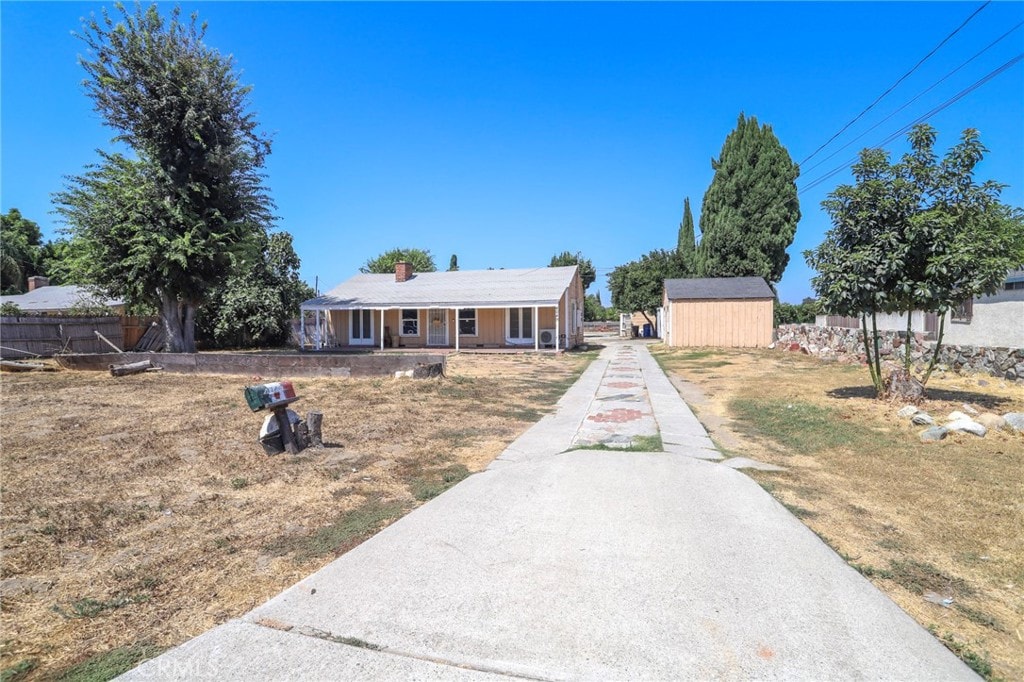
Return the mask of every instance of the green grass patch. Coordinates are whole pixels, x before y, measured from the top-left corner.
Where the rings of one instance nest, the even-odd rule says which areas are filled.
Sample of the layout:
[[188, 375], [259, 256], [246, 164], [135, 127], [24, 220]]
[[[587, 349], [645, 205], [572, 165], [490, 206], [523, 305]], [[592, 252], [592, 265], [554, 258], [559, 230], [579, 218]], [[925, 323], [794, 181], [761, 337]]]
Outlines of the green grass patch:
[[107, 600], [98, 600], [91, 598], [84, 598], [73, 601], [66, 610], [55, 604], [52, 609], [66, 618], [93, 618], [99, 616], [108, 611], [115, 610], [132, 604], [148, 602], [151, 597], [147, 594], [133, 594], [131, 595], [123, 595]]
[[811, 454], [832, 448], [845, 447], [857, 448], [861, 444], [876, 449], [882, 436], [876, 432], [864, 430], [842, 420], [833, 410], [798, 401], [783, 401], [768, 399], [738, 398], [730, 401], [730, 409], [735, 416], [740, 429], [751, 435], [767, 437], [785, 447]]
[[462, 464], [454, 464], [428, 477], [421, 477], [413, 479], [409, 485], [410, 491], [417, 500], [424, 501], [432, 499], [469, 476], [471, 472]]
[[[995, 677], [987, 655], [980, 654], [971, 649], [966, 643], [958, 641], [952, 633], [947, 633], [939, 638], [941, 642], [975, 672], [988, 682], [999, 682], [1000, 678]], [[937, 629], [933, 626], [928, 629], [937, 636]]]
[[0, 671], [0, 682], [19, 682], [27, 677], [38, 665], [37, 659], [25, 659]]
[[403, 504], [395, 501], [387, 502], [371, 497], [357, 507], [341, 514], [329, 524], [310, 535], [301, 537], [285, 536], [273, 541], [265, 546], [264, 550], [274, 556], [293, 555], [295, 560], [299, 562], [322, 556], [339, 555], [350, 549], [380, 530], [388, 522], [400, 517], [406, 510]]
[[1007, 632], [1000, 623], [993, 617], [977, 609], [959, 602], [954, 602], [954, 608], [965, 617], [978, 625], [995, 630], [999, 632]]
[[130, 646], [117, 648], [107, 652], [95, 655], [65, 671], [55, 678], [61, 682], [105, 682], [130, 670], [141, 663], [162, 653], [165, 649], [161, 647], [143, 643]]
[[893, 580], [906, 589], [917, 594], [922, 594], [926, 591], [941, 592], [952, 590], [956, 596], [971, 596], [975, 592], [963, 579], [945, 574], [930, 564], [916, 561], [912, 559], [890, 561], [891, 576]]
[[601, 451], [636, 452], [660, 452], [664, 451], [664, 446], [660, 433], [652, 436], [641, 436], [635, 437], [630, 445], [625, 447], [615, 447], [602, 443], [579, 445], [571, 447], [568, 451], [582, 450]]

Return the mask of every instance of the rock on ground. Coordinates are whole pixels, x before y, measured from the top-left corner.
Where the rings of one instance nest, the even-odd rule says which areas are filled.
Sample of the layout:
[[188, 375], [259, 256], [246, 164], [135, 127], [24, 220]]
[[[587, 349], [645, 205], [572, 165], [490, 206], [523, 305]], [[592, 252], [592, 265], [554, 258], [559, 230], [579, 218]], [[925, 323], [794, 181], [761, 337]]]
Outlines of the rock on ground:
[[982, 425], [989, 430], [1000, 431], [1007, 428], [1007, 421], [1002, 417], [992, 413], [983, 413], [973, 418], [976, 422]]
[[1024, 432], [1024, 413], [1008, 413], [1003, 415], [1003, 418], [1012, 430], [1019, 433]]
[[922, 442], [936, 442], [945, 438], [949, 430], [941, 426], [934, 426], [919, 433], [919, 437]]
[[983, 438], [987, 434], [987, 430], [983, 425], [968, 418], [956, 420], [948, 423], [944, 426], [949, 430], [965, 433], [970, 433]]

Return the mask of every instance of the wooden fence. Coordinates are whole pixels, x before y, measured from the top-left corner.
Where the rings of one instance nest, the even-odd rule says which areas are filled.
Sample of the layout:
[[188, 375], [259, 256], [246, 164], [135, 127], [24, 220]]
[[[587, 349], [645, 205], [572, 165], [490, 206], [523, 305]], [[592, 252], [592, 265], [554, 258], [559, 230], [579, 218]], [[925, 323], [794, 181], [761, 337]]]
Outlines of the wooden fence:
[[122, 316], [122, 324], [123, 350], [130, 350], [135, 348], [141, 339], [154, 323], [159, 324], [160, 317], [156, 316]]
[[28, 316], [0, 317], [0, 356], [12, 359], [31, 357], [50, 357], [60, 353], [105, 353], [112, 349], [96, 335], [97, 331], [119, 348], [123, 348], [123, 335], [120, 316], [93, 317], [44, 317]]

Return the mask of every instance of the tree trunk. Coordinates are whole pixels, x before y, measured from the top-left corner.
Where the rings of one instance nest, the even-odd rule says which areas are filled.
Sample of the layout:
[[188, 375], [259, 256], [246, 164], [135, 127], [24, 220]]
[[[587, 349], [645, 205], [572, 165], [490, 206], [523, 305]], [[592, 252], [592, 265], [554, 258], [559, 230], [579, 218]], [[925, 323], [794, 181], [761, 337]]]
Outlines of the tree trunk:
[[883, 396], [884, 390], [880, 356], [879, 337], [877, 327], [877, 312], [872, 310], [872, 327], [876, 383], [876, 388], [878, 396]]
[[905, 354], [905, 362], [904, 366], [905, 372], [909, 375], [911, 370], [912, 358], [911, 350], [912, 342], [912, 311], [908, 310], [907, 313], [907, 330], [905, 342], [906, 343]]
[[166, 335], [166, 348], [167, 352], [190, 353], [195, 352], [195, 303], [182, 301], [162, 291], [159, 293], [161, 304], [160, 312]]
[[926, 372], [921, 381], [922, 386], [926, 386], [927, 383], [936, 365], [941, 350], [944, 331], [944, 324], [946, 316], [946, 311], [939, 311], [940, 320], [936, 343], [932, 357]]
[[871, 344], [867, 326], [867, 318], [866, 313], [862, 313], [861, 319], [862, 323], [862, 332], [866, 361], [874, 388], [876, 389], [876, 395], [881, 395], [881, 379], [876, 374], [875, 366], [871, 350]]

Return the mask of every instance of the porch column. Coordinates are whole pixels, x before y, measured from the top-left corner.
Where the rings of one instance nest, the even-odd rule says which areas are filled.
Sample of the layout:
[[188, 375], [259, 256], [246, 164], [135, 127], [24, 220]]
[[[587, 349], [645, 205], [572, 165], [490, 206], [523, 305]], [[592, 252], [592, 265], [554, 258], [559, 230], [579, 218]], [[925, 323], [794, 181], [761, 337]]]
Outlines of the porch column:
[[315, 322], [314, 343], [314, 347], [318, 350], [322, 349], [321, 337], [321, 326], [320, 315], [321, 311], [319, 309], [315, 311]]
[[539, 316], [539, 310], [537, 306], [534, 306], [532, 310], [533, 310], [533, 333], [535, 341], [535, 351], [539, 351], [539, 332], [538, 328]]
[[556, 354], [559, 349], [559, 316], [560, 310], [557, 304], [554, 309], [555, 317], [555, 342], [554, 346]]
[[459, 335], [460, 337], [459, 320], [459, 309], [455, 308], [454, 311], [454, 322], [455, 344], [455, 349], [457, 353], [460, 348], [460, 342]]
[[300, 344], [299, 346], [300, 350], [305, 349], [306, 336], [305, 335], [305, 316], [307, 311], [304, 309], [300, 309]]
[[384, 337], [385, 309], [382, 308], [380, 311], [380, 326], [379, 330], [380, 342], [380, 350], [383, 351], [385, 346], [384, 345], [385, 338]]

